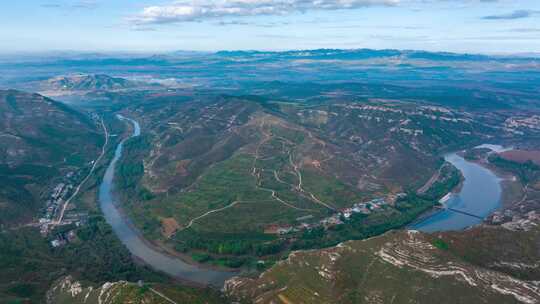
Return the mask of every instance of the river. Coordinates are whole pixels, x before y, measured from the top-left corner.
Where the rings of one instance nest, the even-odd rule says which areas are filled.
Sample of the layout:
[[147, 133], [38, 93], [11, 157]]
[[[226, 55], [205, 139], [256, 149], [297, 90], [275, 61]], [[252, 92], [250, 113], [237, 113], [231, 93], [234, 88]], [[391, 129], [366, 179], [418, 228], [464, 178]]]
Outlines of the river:
[[[123, 145], [127, 138], [119, 143], [115, 151], [114, 157], [107, 168], [102, 182], [99, 188], [99, 201], [100, 207], [107, 221], [121, 241], [133, 255], [140, 259], [154, 269], [165, 273], [179, 279], [205, 285], [210, 285], [218, 287], [223, 286], [225, 280], [237, 274], [233, 272], [217, 271], [199, 267], [185, 262], [180, 259], [159, 251], [143, 239], [141, 235], [133, 226], [126, 217], [123, 217], [117, 208], [114, 200], [113, 187], [115, 168], [116, 164], [122, 155]], [[119, 119], [130, 122], [134, 128], [131, 137], [137, 137], [142, 133], [139, 124], [134, 120], [118, 115]]]
[[[495, 175], [492, 171], [476, 163], [467, 161], [456, 153], [452, 153], [445, 156], [445, 160], [449, 162], [459, 169], [463, 175], [464, 181], [459, 193], [453, 194], [450, 197], [445, 203], [447, 207], [479, 216], [484, 218], [501, 206], [501, 196], [502, 192], [501, 183], [501, 179]], [[442, 210], [409, 227], [412, 229], [428, 232], [460, 230], [481, 223], [481, 219], [470, 216], [450, 210]], [[488, 148], [496, 152], [500, 152], [506, 150], [500, 146], [484, 144], [476, 148]]]
[[[115, 233], [132, 254], [140, 259], [153, 268], [180, 279], [205, 285], [222, 286], [225, 280], [235, 275], [237, 273], [212, 270], [190, 264], [160, 251], [144, 240], [141, 235], [131, 224], [127, 218], [122, 216], [114, 203], [113, 188], [115, 165], [122, 155], [123, 145], [127, 138], [119, 143], [115, 151], [114, 157], [108, 167], [99, 189], [99, 203], [102, 211], [107, 221], [112, 227]], [[452, 194], [446, 202], [448, 207], [483, 217], [487, 216], [501, 205], [501, 189], [500, 180], [494, 173], [478, 164], [467, 161], [456, 153], [452, 153], [445, 156], [446, 161], [450, 162], [461, 171], [464, 177], [464, 181], [460, 193]], [[480, 223], [481, 219], [448, 210], [442, 210], [411, 226], [412, 229], [428, 232], [458, 230]], [[130, 122], [134, 126], [132, 137], [138, 137], [141, 133], [140, 125], [134, 120], [118, 115], [119, 119]], [[500, 146], [486, 145], [478, 147], [486, 147], [498, 152], [502, 150]]]

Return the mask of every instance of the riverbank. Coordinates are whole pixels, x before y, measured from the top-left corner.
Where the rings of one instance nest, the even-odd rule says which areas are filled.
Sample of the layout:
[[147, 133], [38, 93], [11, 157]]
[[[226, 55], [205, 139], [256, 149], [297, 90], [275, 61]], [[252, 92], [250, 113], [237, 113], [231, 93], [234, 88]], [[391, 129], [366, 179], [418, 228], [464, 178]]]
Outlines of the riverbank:
[[[497, 153], [505, 151], [512, 149], [511, 147], [507, 148], [503, 148], [502, 146], [494, 145], [482, 145], [474, 148], [486, 148], [491, 149], [492, 152], [488, 153], [486, 156], [479, 159], [471, 159], [467, 161], [477, 164], [491, 171], [500, 179], [500, 183], [502, 191], [501, 198], [501, 209], [509, 208], [513, 206], [515, 202], [519, 201], [524, 195], [524, 185], [522, 185], [517, 177], [513, 174], [502, 170], [496, 166], [492, 165], [488, 160], [489, 155], [493, 153]], [[463, 153], [464, 156], [464, 150]]]
[[[113, 186], [111, 192], [113, 199], [113, 203], [123, 220], [133, 231], [137, 233], [137, 237], [149, 247], [163, 254], [165, 254], [173, 258], [178, 258], [183, 262], [204, 270], [209, 270], [213, 271], [226, 272], [237, 274], [239, 271], [236, 269], [206, 263], [202, 264], [197, 262], [189, 255], [175, 250], [166, 244], [159, 240], [153, 240], [146, 237], [132, 220], [129, 214], [123, 207], [122, 200], [127, 198], [122, 196]], [[130, 121], [126, 124], [128, 127], [128, 131], [124, 134], [126, 140], [130, 138], [138, 136], [138, 135], [131, 136], [130, 134], [141, 134], [141, 128], [135, 120], [127, 118], [119, 114], [119, 119], [123, 121]]]
[[[123, 145], [127, 138], [118, 145], [114, 158], [108, 168], [100, 190], [100, 204], [107, 219], [119, 237], [133, 255], [137, 257], [146, 264], [155, 269], [183, 281], [193, 282], [197, 284], [221, 286], [226, 279], [238, 274], [230, 269], [224, 269], [218, 266], [205, 264], [201, 265], [192, 260], [188, 255], [178, 252], [166, 244], [159, 241], [146, 239], [142, 233], [138, 230], [128, 216], [129, 210], [122, 210], [121, 205], [117, 203], [120, 195], [115, 195], [113, 183], [116, 162], [121, 158]], [[486, 216], [484, 208], [477, 209], [477, 202], [484, 202], [491, 213], [494, 203], [499, 203], [500, 186], [497, 184], [499, 180], [488, 170], [478, 165], [470, 163], [453, 153], [447, 156], [446, 160], [460, 170], [462, 177], [458, 186], [454, 190], [459, 189], [459, 195], [448, 195], [448, 204], [453, 208], [458, 207], [462, 213], [452, 213], [448, 210], [438, 211], [433, 209], [430, 215], [416, 225], [425, 226], [426, 223], [440, 230], [459, 230], [476, 224], [482, 221], [475, 217], [467, 217], [466, 213], [482, 216]], [[470, 194], [478, 193], [487, 197], [473, 197], [466, 202], [463, 209], [458, 198], [466, 191]], [[131, 138], [140, 135], [140, 128], [137, 122], [131, 119], [120, 116], [118, 118], [133, 123], [133, 131]], [[486, 189], [481, 189], [484, 181], [490, 183]], [[472, 186], [468, 185], [470, 181], [475, 181], [480, 184]], [[437, 228], [437, 221], [443, 224], [441, 229]], [[458, 181], [454, 174], [452, 186]], [[498, 190], [495, 194], [491, 193], [492, 188]], [[431, 206], [429, 200], [426, 204], [426, 209]], [[470, 175], [476, 171], [480, 176]]]
[[464, 181], [463, 173], [456, 168], [459, 172], [460, 176], [458, 184], [452, 188], [450, 192], [446, 193], [444, 196], [437, 200], [437, 203], [433, 207], [426, 211], [422, 213], [414, 220], [410, 223], [404, 226], [406, 229], [414, 227], [429, 218], [442, 211], [440, 208], [441, 205], [451, 199], [452, 195], [455, 195], [461, 191]]
[[182, 281], [188, 281], [192, 283], [207, 286], [222, 288], [224, 281], [236, 274], [228, 271], [221, 271], [206, 269], [187, 263], [182, 260], [163, 251], [162, 249], [146, 240], [133, 225], [129, 218], [120, 212], [115, 201], [115, 197], [113, 193], [114, 185], [114, 179], [116, 164], [122, 156], [123, 145], [127, 139], [140, 136], [140, 127], [136, 121], [119, 115], [118, 119], [129, 121], [133, 126], [133, 132], [131, 136], [124, 139], [117, 145], [114, 156], [106, 170], [101, 184], [99, 188], [99, 193], [98, 198], [100, 207], [106, 219], [119, 239], [124, 244], [131, 254], [150, 267]]
[[501, 208], [503, 209], [511, 207], [517, 201], [524, 195], [523, 186], [520, 182], [518, 178], [514, 175], [508, 172], [504, 171], [497, 167], [487, 162], [478, 162], [478, 164], [493, 172], [497, 176], [500, 178], [500, 182], [502, 190], [501, 201]]
[[445, 204], [448, 209], [436, 210], [432, 210], [422, 216], [413, 223], [409, 225], [410, 228], [427, 232], [432, 232], [452, 230], [461, 230], [471, 226], [483, 223], [482, 218], [486, 218], [493, 212], [501, 207], [502, 187], [500, 183], [500, 179], [492, 171], [477, 164], [466, 160], [456, 152], [445, 155], [445, 160], [451, 163], [458, 168], [463, 176], [461, 188], [458, 193], [451, 196]]
[[[133, 231], [137, 233], [139, 239], [143, 242], [149, 247], [159, 252], [172, 258], [177, 258], [183, 262], [204, 270], [218, 271], [223, 272], [228, 272], [234, 274], [238, 274], [240, 271], [237, 269], [230, 268], [204, 263], [206, 264], [202, 264], [195, 261], [193, 259], [190, 255], [183, 253], [177, 251], [172, 248], [166, 244], [158, 240], [151, 240], [145, 237], [144, 235], [137, 227], [130, 218], [126, 211], [122, 207], [120, 203], [115, 203], [115, 206], [121, 216], [126, 223]], [[113, 196], [117, 198], [115, 201], [121, 201], [118, 194], [113, 189]]]

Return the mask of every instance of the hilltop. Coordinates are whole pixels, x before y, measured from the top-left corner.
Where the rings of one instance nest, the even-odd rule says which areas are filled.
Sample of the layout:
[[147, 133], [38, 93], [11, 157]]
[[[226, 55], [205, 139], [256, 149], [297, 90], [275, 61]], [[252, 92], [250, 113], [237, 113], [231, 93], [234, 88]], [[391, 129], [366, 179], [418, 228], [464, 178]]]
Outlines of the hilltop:
[[107, 282], [102, 285], [95, 288], [91, 286], [86, 287], [69, 275], [55, 283], [47, 293], [47, 304], [122, 304], [126, 303], [141, 304], [167, 304], [176, 303], [205, 304], [222, 304], [229, 303], [216, 291], [208, 289], [201, 290], [169, 284], [144, 284], [143, 282], [135, 283], [125, 281]]
[[[487, 227], [459, 233], [428, 235], [415, 231], [397, 231], [362, 241], [346, 242], [332, 248], [322, 250], [293, 252], [285, 259], [255, 278], [233, 278], [226, 283], [226, 292], [232, 296], [250, 303], [450, 303], [538, 303], [540, 295], [537, 284], [539, 277], [538, 266], [539, 252], [534, 250], [540, 240], [540, 230], [536, 229], [525, 233], [508, 231], [501, 227]], [[492, 251], [491, 259], [482, 265], [477, 264], [475, 260], [479, 251]], [[531, 269], [536, 269], [535, 273], [523, 279], [516, 277], [516, 268], [524, 273]], [[509, 256], [506, 252], [522, 247], [521, 254]], [[511, 272], [504, 265], [515, 267]]]
[[60, 76], [52, 78], [42, 82], [42, 86], [46, 90], [73, 91], [85, 91], [108, 90], [114, 90], [134, 88], [139, 85], [139, 83], [122, 78], [116, 77], [112, 77], [104, 74], [86, 75], [82, 74], [80, 75]]
[[445, 151], [487, 140], [494, 136], [511, 136], [511, 130], [500, 132], [503, 120], [489, 113], [473, 114], [445, 107], [377, 99], [362, 102], [308, 103], [275, 101], [251, 96], [197, 96], [151, 94], [128, 106], [129, 115], [141, 123], [144, 135], [126, 143], [125, 156], [119, 167], [119, 188], [124, 198], [124, 208], [148, 239], [160, 241], [171, 249], [189, 254], [196, 260], [234, 266], [255, 263], [254, 258], [265, 259], [293, 249], [331, 246], [348, 239], [364, 238], [404, 225], [429, 208], [459, 182], [459, 175], [449, 167], [431, 187], [418, 196], [416, 191], [430, 180], [444, 163], [440, 155]]

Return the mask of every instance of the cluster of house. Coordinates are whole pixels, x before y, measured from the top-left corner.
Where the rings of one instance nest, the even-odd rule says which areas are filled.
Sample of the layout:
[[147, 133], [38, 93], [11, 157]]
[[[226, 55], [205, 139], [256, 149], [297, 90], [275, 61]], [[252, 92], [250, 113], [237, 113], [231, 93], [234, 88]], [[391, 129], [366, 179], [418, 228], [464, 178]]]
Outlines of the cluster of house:
[[[344, 223], [343, 221], [349, 220], [353, 214], [358, 214], [356, 213], [367, 215], [371, 214], [373, 212], [381, 211], [386, 206], [395, 203], [395, 198], [382, 197], [380, 198], [376, 198], [366, 202], [355, 203], [352, 207], [340, 209], [339, 212], [327, 218], [321, 220], [320, 224], [326, 228]], [[395, 197], [401, 197], [406, 194], [400, 194]]]
[[497, 211], [492, 214], [487, 220], [487, 222], [496, 225], [501, 225], [506, 228], [512, 230], [522, 230], [527, 231], [537, 226], [540, 222], [540, 213], [538, 213], [534, 210], [524, 213], [517, 212], [509, 209], [502, 211]]
[[[54, 221], [57, 220], [65, 202], [73, 190], [76, 177], [74, 172], [69, 172], [64, 177], [63, 181], [57, 184], [53, 189], [49, 197], [45, 203], [43, 214], [39, 220], [40, 231], [42, 235], [46, 236], [53, 225]], [[73, 223], [79, 225], [82, 223], [83, 225], [89, 215], [85, 212], [81, 213], [71, 211], [68, 206], [62, 220], [62, 224], [71, 224]]]
[[373, 212], [382, 211], [385, 206], [394, 204], [397, 199], [405, 197], [406, 193], [399, 193], [391, 196], [376, 198], [366, 202], [355, 203], [352, 207], [340, 209], [339, 211], [331, 216], [314, 223], [307, 223], [303, 221], [313, 218], [314, 216], [310, 215], [298, 218], [296, 220], [303, 223], [296, 226], [272, 224], [265, 227], [264, 233], [269, 234], [275, 234], [282, 235], [294, 232], [311, 229], [322, 226], [326, 229], [333, 226], [339, 225], [350, 219], [352, 215], [357, 213], [367, 215], [371, 214]]
[[502, 226], [507, 229], [515, 231], [529, 231], [536, 228], [540, 223], [540, 213], [537, 213], [535, 209], [524, 214], [517, 214], [513, 216], [511, 221], [503, 223]]
[[[53, 190], [49, 198], [45, 204], [45, 208], [43, 216], [39, 220], [41, 233], [44, 235], [48, 234], [49, 225], [56, 217], [69, 193], [73, 187], [73, 185], [69, 183], [63, 183], [63, 182], [56, 185]], [[66, 177], [71, 177], [73, 173], [70, 172]]]
[[70, 231], [62, 233], [57, 234], [54, 239], [50, 242], [52, 247], [60, 247], [72, 242], [76, 239], [76, 234], [75, 230], [70, 230]]
[[493, 224], [503, 224], [501, 223], [512, 221], [512, 220], [514, 216], [514, 212], [510, 209], [507, 209], [503, 211], [494, 211], [489, 221]]
[[506, 128], [514, 130], [520, 128], [532, 129], [536, 130], [540, 130], [540, 116], [534, 115], [533, 116], [527, 117], [513, 117], [506, 119], [505, 123], [504, 123]]
[[63, 225], [75, 224], [78, 227], [85, 225], [88, 221], [89, 215], [87, 211], [83, 211], [69, 210], [64, 215], [62, 222]]

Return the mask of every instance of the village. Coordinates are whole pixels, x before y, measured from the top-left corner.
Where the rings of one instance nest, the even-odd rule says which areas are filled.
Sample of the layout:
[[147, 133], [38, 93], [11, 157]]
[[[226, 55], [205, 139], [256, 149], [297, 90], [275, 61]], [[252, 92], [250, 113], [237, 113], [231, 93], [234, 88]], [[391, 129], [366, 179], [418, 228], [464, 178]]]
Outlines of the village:
[[366, 202], [359, 202], [354, 204], [350, 207], [341, 209], [336, 213], [331, 216], [322, 219], [317, 222], [309, 223], [309, 220], [313, 219], [313, 215], [309, 215], [298, 218], [296, 220], [301, 223], [295, 226], [289, 225], [272, 224], [265, 227], [264, 232], [266, 234], [284, 235], [289, 233], [312, 229], [320, 227], [327, 229], [334, 226], [343, 224], [350, 219], [355, 214], [359, 214], [368, 215], [374, 212], [379, 212], [384, 210], [388, 206], [394, 205], [397, 200], [406, 197], [406, 193], [399, 193], [383, 197], [375, 198]]
[[[46, 200], [42, 215], [38, 221], [41, 235], [44, 237], [48, 237], [52, 230], [58, 226], [64, 226], [73, 224], [79, 227], [87, 223], [88, 217], [88, 212], [84, 211], [76, 211], [74, 205], [70, 204], [65, 205], [73, 195], [75, 187], [74, 185], [79, 178], [78, 174], [74, 172], [68, 172], [56, 186], [52, 190], [47, 200]], [[52, 247], [58, 247], [66, 244], [74, 239], [76, 234], [74, 230], [71, 230], [55, 236], [51, 243]]]
[[[83, 185], [93, 173], [99, 161], [103, 156], [105, 152], [105, 147], [108, 141], [109, 134], [102, 119], [96, 114], [92, 114], [92, 118], [96, 123], [100, 123], [103, 128], [105, 135], [105, 143], [100, 154], [96, 160], [91, 161], [86, 165], [90, 166], [90, 170], [83, 178], [82, 173], [84, 169], [77, 172], [71, 171], [62, 176], [60, 181], [52, 190], [45, 203], [45, 207], [41, 216], [38, 221], [40, 232], [43, 237], [48, 237], [52, 230], [58, 226], [65, 226], [74, 224], [77, 228], [84, 225], [88, 222], [88, 212], [77, 210], [76, 206], [70, 203], [72, 199], [76, 197]], [[76, 235], [75, 230], [71, 230], [57, 234], [51, 242], [52, 247], [60, 247], [74, 240]]]

